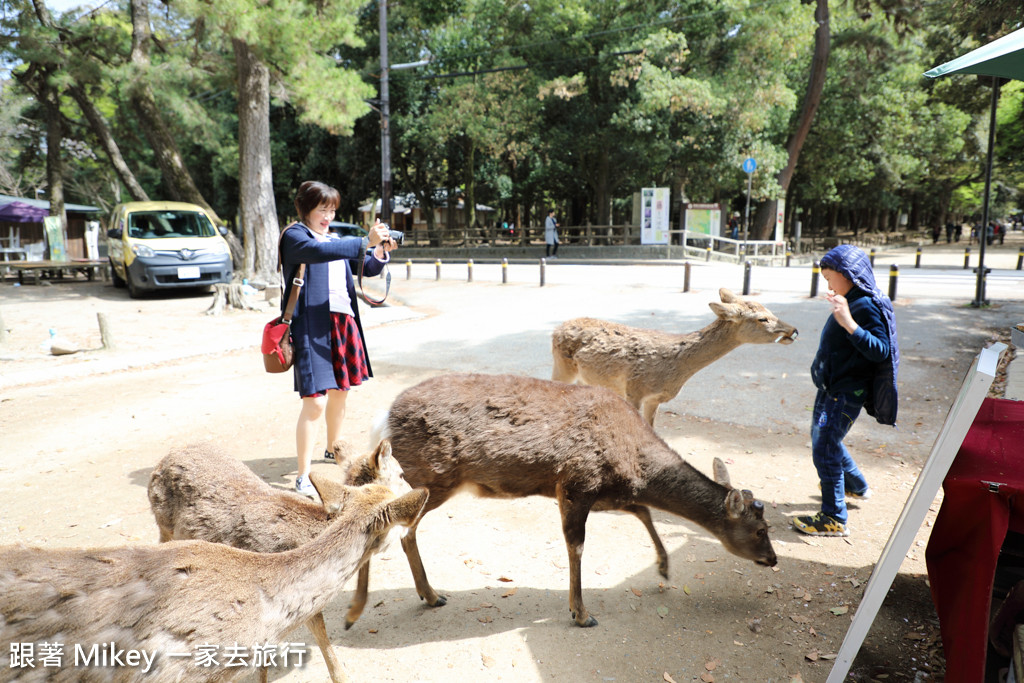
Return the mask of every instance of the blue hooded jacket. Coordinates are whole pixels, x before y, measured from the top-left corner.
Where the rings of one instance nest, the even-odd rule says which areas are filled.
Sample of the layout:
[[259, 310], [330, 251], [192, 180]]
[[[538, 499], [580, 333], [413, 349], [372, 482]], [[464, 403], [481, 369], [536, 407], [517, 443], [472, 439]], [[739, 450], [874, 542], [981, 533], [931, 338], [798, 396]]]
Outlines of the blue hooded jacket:
[[[893, 306], [889, 298], [877, 288], [869, 257], [860, 249], [851, 245], [838, 245], [820, 259], [820, 266], [838, 272], [853, 282], [854, 288], [846, 295], [852, 313], [860, 326], [863, 319], [869, 325], [879, 318], [885, 329], [876, 329], [877, 342], [887, 343], [888, 353], [877, 359], [872, 358], [882, 349], [873, 349], [870, 343], [852, 338], [830, 317], [822, 333], [822, 341], [811, 370], [816, 386], [829, 390], [843, 390], [842, 383], [850, 370], [859, 370], [867, 391], [864, 409], [881, 424], [895, 425], [898, 405], [897, 379], [899, 363], [899, 350]], [[835, 345], [830, 343], [836, 333], [835, 327], [846, 336], [857, 350], [836, 368]], [[868, 338], [870, 330], [857, 330], [858, 334]]]

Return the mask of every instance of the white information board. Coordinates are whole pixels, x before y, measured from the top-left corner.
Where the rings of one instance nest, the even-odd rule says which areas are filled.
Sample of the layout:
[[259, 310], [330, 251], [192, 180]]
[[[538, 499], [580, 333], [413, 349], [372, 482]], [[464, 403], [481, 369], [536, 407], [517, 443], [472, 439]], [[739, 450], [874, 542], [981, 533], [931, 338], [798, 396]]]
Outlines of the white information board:
[[966, 376], [926, 462], [875, 567], [828, 678], [826, 683], [843, 683], [859, 650], [925, 517], [930, 506], [971, 426], [996, 374], [997, 362], [1006, 345], [997, 343], [979, 353]]
[[641, 188], [641, 244], [667, 244], [669, 239], [670, 200], [670, 193], [669, 188]]

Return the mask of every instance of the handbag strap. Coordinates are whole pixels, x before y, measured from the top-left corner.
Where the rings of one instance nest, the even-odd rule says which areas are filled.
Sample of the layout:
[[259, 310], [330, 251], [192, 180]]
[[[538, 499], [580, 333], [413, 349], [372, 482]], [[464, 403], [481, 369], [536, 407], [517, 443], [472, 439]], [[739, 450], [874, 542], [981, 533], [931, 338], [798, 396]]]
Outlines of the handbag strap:
[[[304, 263], [299, 265], [296, 275], [292, 282], [292, 289], [283, 314], [280, 321], [289, 325], [296, 305], [300, 290], [304, 283], [304, 277], [306, 265]], [[278, 271], [282, 272], [281, 245], [285, 232], [290, 228], [298, 224], [292, 223], [283, 230], [279, 238], [278, 259]], [[283, 291], [284, 286], [284, 280], [282, 276], [281, 285]]]
[[296, 276], [292, 282], [292, 288], [284, 313], [281, 318], [281, 323], [290, 324], [293, 312], [296, 305], [300, 290], [304, 283], [304, 276], [306, 264], [300, 264]]

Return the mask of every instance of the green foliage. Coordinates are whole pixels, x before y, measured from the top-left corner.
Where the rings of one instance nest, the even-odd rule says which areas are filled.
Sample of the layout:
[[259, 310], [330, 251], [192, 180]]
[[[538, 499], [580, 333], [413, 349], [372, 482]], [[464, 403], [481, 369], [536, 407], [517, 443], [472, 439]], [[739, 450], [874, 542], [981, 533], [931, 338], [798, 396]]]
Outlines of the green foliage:
[[[390, 62], [430, 60], [426, 66], [390, 73], [392, 159], [395, 191], [415, 193], [429, 207], [437, 190], [468, 191], [512, 220], [521, 211], [538, 224], [547, 205], [559, 206], [569, 224], [622, 221], [629, 215], [630, 197], [640, 187], [664, 184], [696, 201], [719, 201], [738, 208], [746, 195], [745, 157], [757, 158], [753, 200], [780, 197], [776, 176], [788, 161], [786, 145], [806, 87], [815, 31], [813, 4], [797, 0], [675, 0], [656, 4], [607, 0], [540, 0], [528, 4], [496, 0], [415, 0], [388, 8]], [[63, 92], [78, 84], [103, 114], [129, 165], [152, 197], [161, 196], [160, 174], [126, 94], [139, 78], [150, 84], [198, 184], [219, 213], [229, 218], [238, 210], [237, 88], [232, 40], [244, 41], [270, 69], [273, 183], [282, 218], [290, 216], [293, 188], [307, 177], [327, 181], [343, 192], [339, 217], [354, 219], [359, 205], [380, 194], [380, 114], [368, 105], [378, 97], [379, 49], [377, 5], [344, 0], [187, 0], [154, 7], [152, 64], [142, 72], [130, 63], [131, 23], [126, 1], [59, 17], [60, 32], [38, 25], [26, 0], [8, 0], [0, 25], [4, 58], [18, 75], [34, 70]], [[990, 88], [985, 81], [967, 75], [925, 80], [922, 72], [1007, 32], [1024, 18], [1019, 4], [1003, 0], [919, 2], [912, 0], [861, 0], [832, 4], [832, 48], [823, 97], [787, 196], [789, 206], [825, 212], [919, 211], [924, 221], [950, 210], [966, 214], [980, 210]], [[37, 110], [26, 87], [11, 81], [2, 92], [0, 183], [24, 189], [39, 182], [43, 147]], [[75, 200], [109, 205], [118, 197], [105, 155], [72, 99], [61, 101], [68, 128], [67, 172]], [[1024, 182], [1024, 92], [1018, 82], [1003, 87], [996, 140], [997, 203], [1012, 204]]]

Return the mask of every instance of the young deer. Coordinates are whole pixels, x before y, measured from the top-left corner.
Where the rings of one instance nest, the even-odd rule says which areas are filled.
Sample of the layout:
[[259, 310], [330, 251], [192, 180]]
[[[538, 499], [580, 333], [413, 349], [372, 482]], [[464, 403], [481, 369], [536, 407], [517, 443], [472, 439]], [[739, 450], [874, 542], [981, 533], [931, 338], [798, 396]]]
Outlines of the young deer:
[[[328, 505], [336, 517], [321, 535], [296, 549], [278, 553], [256, 553], [206, 541], [177, 541], [154, 546], [131, 546], [85, 549], [55, 549], [9, 546], [0, 548], [0, 642], [31, 644], [38, 653], [42, 643], [65, 643], [69, 651], [62, 668], [13, 668], [0, 661], [0, 680], [5, 670], [25, 681], [227, 681], [247, 671], [247, 666], [224, 667], [227, 649], [278, 644], [288, 631], [317, 613], [340, 592], [347, 578], [385, 543], [394, 525], [410, 526], [422, 512], [429, 494], [422, 488], [397, 498], [385, 485], [341, 488], [340, 499]], [[136, 666], [111, 666], [103, 652], [136, 652]], [[193, 660], [192, 654], [214, 646], [221, 666], [206, 666]], [[70, 660], [72, 644], [86, 652], [98, 652], [88, 669]]]
[[[659, 573], [668, 577], [668, 555], [654, 527], [648, 505], [671, 512], [696, 523], [715, 535], [730, 552], [768, 567], [778, 561], [769, 539], [763, 504], [746, 491], [732, 489], [722, 461], [715, 461], [716, 483], [700, 473], [669, 448], [625, 401], [604, 389], [515, 376], [439, 375], [399, 394], [380, 428], [392, 442], [393, 452], [411, 486], [428, 488], [431, 497], [424, 513], [440, 506], [462, 487], [483, 496], [508, 498], [542, 495], [558, 499], [569, 558], [571, 612], [578, 626], [594, 626], [597, 622], [582, 604], [581, 561], [587, 516], [593, 510], [623, 510], [640, 518], [656, 547]], [[420, 597], [433, 607], [447, 602], [431, 587], [424, 572], [416, 541], [417, 520], [402, 540]], [[365, 597], [356, 597], [353, 604], [365, 604]], [[348, 624], [359, 615], [350, 611]]]
[[[153, 469], [148, 488], [149, 499], [160, 533], [159, 541], [195, 539], [213, 542], [262, 553], [273, 553], [292, 549], [310, 541], [324, 531], [340, 508], [329, 503], [340, 499], [342, 481], [329, 476], [326, 470], [317, 470], [310, 478], [324, 503], [316, 503], [303, 496], [272, 487], [235, 458], [212, 445], [200, 444], [173, 450]], [[411, 490], [392, 454], [390, 442], [382, 440], [370, 455], [353, 459], [344, 480], [352, 486], [374, 483], [386, 486], [399, 496]], [[306, 622], [324, 656], [332, 682], [344, 681], [344, 674], [329, 640], [322, 612], [317, 612]], [[263, 666], [260, 679], [265, 682], [267, 672]]]
[[739, 298], [726, 288], [719, 289], [721, 302], [708, 303], [718, 318], [704, 329], [686, 334], [674, 334], [588, 318], [577, 318], [561, 324], [552, 334], [553, 380], [606, 387], [623, 397], [641, 413], [648, 424], [652, 426], [658, 406], [676, 396], [685, 382], [695, 373], [743, 344], [792, 343], [799, 336], [796, 328], [780, 320], [761, 304]]

